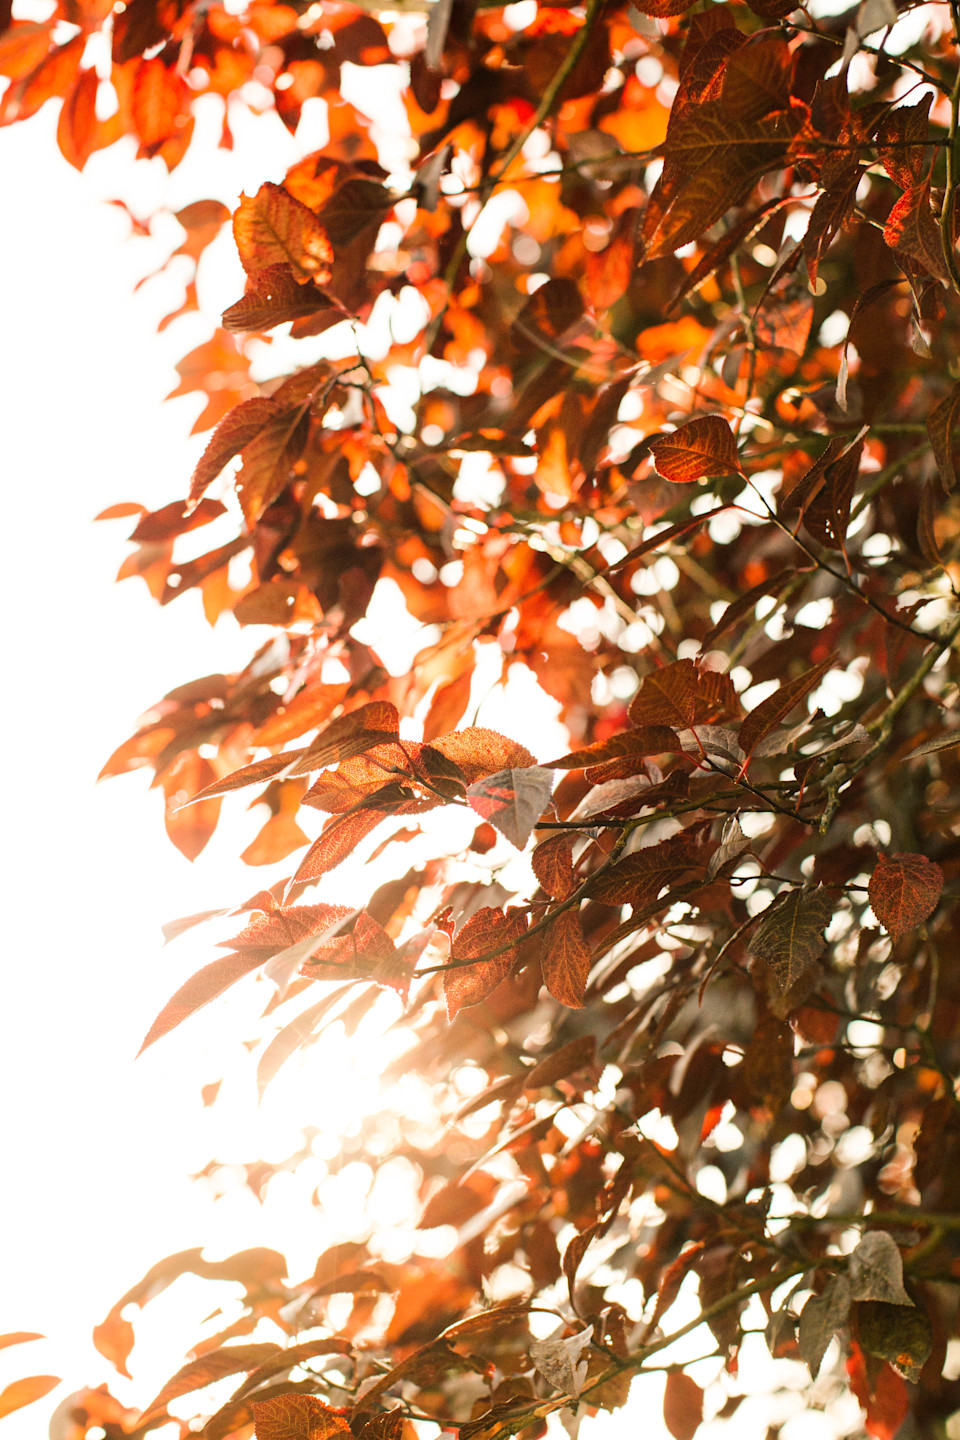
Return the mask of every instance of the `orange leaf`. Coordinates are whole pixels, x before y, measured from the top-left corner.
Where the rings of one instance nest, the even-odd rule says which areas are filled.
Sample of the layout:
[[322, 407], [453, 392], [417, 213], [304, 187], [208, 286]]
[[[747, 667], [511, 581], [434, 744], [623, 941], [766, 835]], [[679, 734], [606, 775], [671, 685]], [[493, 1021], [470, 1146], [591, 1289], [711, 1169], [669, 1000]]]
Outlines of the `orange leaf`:
[[316, 879], [342, 863], [363, 839], [375, 829], [388, 812], [383, 810], [370, 809], [334, 817], [311, 847], [298, 868], [291, 883], [296, 886]]
[[935, 911], [943, 889], [944, 877], [940, 866], [920, 854], [898, 853], [891, 856], [880, 855], [868, 885], [868, 896], [874, 913], [894, 939], [923, 922]]
[[41, 1334], [36, 1332], [10, 1332], [0, 1336], [0, 1349], [35, 1340], [47, 1338]]
[[720, 415], [708, 415], [688, 422], [670, 433], [658, 436], [649, 445], [657, 471], [667, 480], [677, 483], [692, 483], [703, 478], [743, 472], [737, 451], [736, 440], [728, 422]]
[[42, 1398], [62, 1382], [60, 1378], [51, 1376], [33, 1376], [20, 1379], [11, 1383], [0, 1394], [0, 1419]]
[[137, 71], [133, 89], [132, 110], [134, 126], [144, 148], [149, 151], [157, 148], [181, 130], [186, 100], [186, 86], [175, 70], [169, 69], [159, 57], [141, 61]]
[[941, 234], [931, 206], [930, 186], [929, 181], [914, 185], [901, 196], [889, 214], [884, 231], [884, 238], [889, 246], [916, 261], [938, 280], [946, 280], [948, 274], [943, 254]]
[[252, 1404], [256, 1440], [325, 1440], [338, 1435], [350, 1436], [350, 1429], [345, 1419], [315, 1397], [294, 1392]]
[[296, 280], [301, 283], [312, 280], [321, 286], [330, 280], [333, 254], [326, 231], [312, 211], [281, 186], [266, 182], [252, 198], [241, 194], [240, 205], [234, 216], [234, 234], [241, 261], [248, 274], [279, 264], [288, 263]]
[[542, 962], [544, 982], [551, 995], [562, 1004], [571, 1008], [583, 1008], [586, 984], [593, 961], [592, 953], [585, 939], [578, 911], [572, 908], [561, 913], [549, 927], [542, 938]]
[[479, 961], [476, 966], [461, 965], [443, 974], [443, 990], [449, 1017], [453, 1019], [460, 1009], [480, 1003], [502, 982], [517, 960], [519, 944], [528, 928], [524, 912], [516, 908], [505, 912], [487, 906], [468, 919], [453, 941], [450, 960], [460, 963], [508, 947], [503, 952]]

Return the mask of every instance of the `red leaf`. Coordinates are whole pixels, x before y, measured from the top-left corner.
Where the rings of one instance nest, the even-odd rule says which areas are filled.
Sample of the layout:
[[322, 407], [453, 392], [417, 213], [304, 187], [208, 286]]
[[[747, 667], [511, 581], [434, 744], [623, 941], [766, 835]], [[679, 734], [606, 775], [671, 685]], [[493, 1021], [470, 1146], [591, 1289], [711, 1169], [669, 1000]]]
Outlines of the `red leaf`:
[[341, 863], [357, 846], [386, 816], [386, 810], [371, 809], [335, 817], [329, 823], [307, 853], [290, 883], [295, 886], [318, 878]]
[[345, 1419], [315, 1397], [297, 1393], [290, 1393], [252, 1404], [256, 1440], [324, 1440], [339, 1435], [350, 1436], [350, 1429]]
[[661, 435], [651, 441], [649, 446], [657, 470], [665, 479], [678, 483], [691, 483], [704, 478], [742, 472], [735, 438], [728, 422], [722, 416], [710, 415], [685, 423], [669, 434]]
[[186, 97], [186, 86], [177, 72], [168, 68], [159, 57], [140, 61], [133, 88], [132, 113], [135, 129], [146, 152], [155, 151], [167, 140], [175, 136], [183, 126]]
[[935, 911], [943, 889], [944, 877], [939, 865], [920, 854], [898, 853], [891, 856], [880, 855], [868, 885], [868, 896], [874, 913], [894, 939], [923, 922]]
[[893, 250], [901, 252], [917, 262], [938, 280], [947, 280], [947, 271], [942, 248], [941, 234], [931, 206], [929, 180], [906, 190], [891, 210], [884, 231], [884, 239]]
[[683, 729], [717, 720], [725, 713], [737, 713], [738, 703], [730, 677], [720, 672], [703, 669], [690, 659], [682, 659], [671, 663], [646, 675], [629, 708], [630, 721], [637, 727], [667, 727]]
[[327, 284], [331, 277], [330, 265], [334, 256], [326, 230], [314, 213], [281, 186], [266, 182], [252, 198], [242, 194], [233, 222], [234, 236], [241, 261], [248, 275], [278, 264], [288, 264], [296, 280], [302, 283], [312, 280], [319, 285]]
[[542, 938], [542, 963], [544, 982], [551, 995], [562, 1004], [571, 1008], [583, 1008], [585, 988], [593, 961], [592, 953], [585, 939], [578, 911], [572, 908], [561, 913], [548, 928]]
[[690, 1376], [679, 1370], [670, 1370], [667, 1375], [663, 1402], [663, 1416], [665, 1425], [675, 1440], [692, 1440], [703, 1418], [703, 1390]]
[[552, 796], [553, 774], [549, 768], [534, 766], [521, 769], [512, 769], [498, 772], [470, 786], [467, 793], [468, 804], [481, 818], [490, 822], [518, 849], [523, 849]]
[[761, 740], [768, 736], [805, 696], [813, 690], [833, 663], [832, 659], [821, 663], [802, 675], [784, 683], [770, 696], [749, 713], [740, 727], [739, 742], [744, 754], [749, 758]]
[[527, 930], [527, 918], [523, 911], [517, 908], [504, 912], [487, 906], [468, 919], [454, 939], [451, 950], [451, 962], [462, 962], [508, 947], [501, 953], [482, 960], [476, 966], [462, 965], [443, 973], [443, 990], [449, 1017], [453, 1019], [462, 1008], [481, 1003], [504, 979], [517, 960], [519, 945]]
[[905, 1418], [909, 1407], [908, 1392], [904, 1381], [891, 1365], [883, 1363], [871, 1381], [866, 1360], [860, 1346], [853, 1342], [846, 1366], [852, 1390], [866, 1413], [864, 1422], [867, 1433], [875, 1440], [893, 1440]]

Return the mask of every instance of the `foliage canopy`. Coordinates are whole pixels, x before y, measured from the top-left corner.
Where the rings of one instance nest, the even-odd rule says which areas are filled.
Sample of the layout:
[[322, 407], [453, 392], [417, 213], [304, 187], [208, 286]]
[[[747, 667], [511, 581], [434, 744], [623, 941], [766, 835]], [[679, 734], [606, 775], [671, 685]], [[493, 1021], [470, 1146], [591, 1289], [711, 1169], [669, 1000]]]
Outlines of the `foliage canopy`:
[[[397, 1439], [432, 1421], [470, 1440], [543, 1434], [546, 1416], [618, 1409], [638, 1371], [666, 1370], [663, 1419], [676, 1440], [739, 1408], [738, 1356], [746, 1333], [807, 1367], [805, 1405], [822, 1410], [851, 1388], [870, 1436], [937, 1435], [956, 1410], [960, 1175], [958, 900], [960, 529], [954, 433], [960, 409], [958, 6], [869, 0], [837, 16], [782, 0], [490, 5], [483, 0], [435, 0], [427, 18], [328, 0], [222, 6], [198, 0], [60, 0], [48, 18], [15, 18], [7, 0], [0, 49], [4, 124], [60, 98], [59, 147], [74, 166], [125, 136], [172, 169], [190, 146], [196, 105], [221, 97], [227, 146], [231, 106], [271, 104], [292, 130], [309, 100], [326, 104], [328, 143], [239, 202], [231, 226], [248, 282], [214, 335], [182, 361], [177, 394], [199, 392], [208, 444], [183, 498], [151, 514], [138, 507], [123, 576], [141, 576], [161, 605], [198, 589], [207, 618], [271, 628], [244, 672], [190, 681], [162, 699], [105, 766], [107, 776], [149, 766], [164, 794], [169, 838], [191, 859], [202, 851], [233, 791], [269, 807], [246, 863], [290, 862], [288, 878], [238, 905], [240, 932], [160, 1013], [144, 1043], [151, 1044], [247, 974], [266, 971], [302, 1009], [262, 1049], [260, 1085], [332, 1023], [354, 1024], [388, 990], [410, 1041], [401, 1063], [435, 1084], [441, 1131], [369, 1133], [371, 1163], [416, 1165], [426, 1232], [449, 1226], [450, 1246], [388, 1263], [378, 1236], [326, 1251], [310, 1277], [288, 1276], [283, 1256], [262, 1249], [214, 1261], [193, 1250], [159, 1262], [97, 1329], [97, 1345], [123, 1372], [134, 1334], [124, 1314], [185, 1273], [243, 1284], [244, 1318], [202, 1346], [141, 1413], [92, 1388], [57, 1411], [53, 1440], [144, 1435], [170, 1423], [206, 1437]], [[539, 755], [483, 723], [484, 691], [520, 667], [552, 698], [571, 737], [569, 754]], [[410, 673], [395, 675], [358, 626], [385, 580], [425, 631]], [[336, 867], [357, 849], [395, 859], [393, 875], [359, 909], [330, 902]], [[341, 90], [384, 81], [398, 77], [410, 136], [380, 137]], [[289, 325], [300, 365], [259, 384], [250, 375], [260, 336]], [[194, 264], [231, 217], [202, 199], [177, 214]], [[722, 1365], [706, 1394], [675, 1341], [695, 1330]], [[171, 1423], [167, 1406], [230, 1376], [234, 1398]], [[3, 1414], [44, 1395], [53, 1379], [31, 1376], [0, 1396]], [[671, 1319], [680, 1290], [698, 1297], [694, 1320]], [[248, 1340], [261, 1319], [279, 1328], [284, 1344]], [[444, 849], [448, 811], [467, 843]], [[375, 346], [371, 317], [393, 327]]]

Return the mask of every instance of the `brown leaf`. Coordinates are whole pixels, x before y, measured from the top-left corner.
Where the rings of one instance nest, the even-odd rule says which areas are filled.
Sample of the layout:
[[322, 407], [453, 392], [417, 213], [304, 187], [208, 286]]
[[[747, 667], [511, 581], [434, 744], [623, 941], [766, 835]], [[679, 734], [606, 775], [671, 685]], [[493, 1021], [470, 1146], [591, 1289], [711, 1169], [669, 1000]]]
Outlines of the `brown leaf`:
[[657, 471], [666, 479], [675, 483], [691, 483], [705, 478], [743, 472], [737, 451], [736, 440], [728, 422], [720, 415], [708, 415], [685, 423], [672, 432], [658, 436], [649, 445]]
[[242, 454], [243, 463], [236, 477], [235, 484], [247, 523], [253, 526], [267, 507], [282, 491], [290, 479], [292, 469], [303, 453], [309, 430], [309, 418], [305, 404], [294, 407], [285, 407], [268, 421], [244, 447]]
[[572, 752], [548, 763], [548, 768], [568, 770], [595, 766], [612, 760], [634, 756], [640, 757], [669, 752], [681, 753], [682, 747], [675, 731], [662, 724], [653, 724], [622, 732]]
[[[399, 716], [396, 707], [391, 702], [375, 701], [356, 708], [329, 723], [300, 755], [292, 774], [301, 775], [361, 755], [379, 745], [397, 741], [399, 733]], [[391, 778], [384, 774], [384, 780]]]
[[327, 1440], [331, 1437], [351, 1434], [347, 1421], [328, 1406], [314, 1396], [295, 1393], [277, 1395], [269, 1400], [252, 1403], [255, 1440]]
[[185, 1364], [163, 1387], [141, 1416], [142, 1424], [164, 1413], [170, 1401], [233, 1374], [252, 1371], [276, 1355], [280, 1347], [271, 1343], [264, 1343], [225, 1347], [209, 1352]]
[[803, 674], [783, 684], [771, 695], [752, 710], [743, 721], [739, 733], [739, 741], [741, 748], [748, 759], [761, 741], [775, 730], [801, 700], [814, 689], [834, 662], [830, 659], [819, 664]]
[[[443, 989], [449, 1018], [453, 1019], [462, 1008], [480, 1003], [495, 989], [511, 970], [518, 957], [518, 949], [527, 929], [526, 913], [517, 908], [504, 912], [487, 906], [469, 918], [455, 937], [451, 949], [451, 962], [462, 962], [443, 974]], [[491, 958], [479, 960], [476, 966], [462, 965], [463, 961], [488, 955]], [[489, 954], [506, 946], [502, 954]]]
[[920, 854], [898, 853], [888, 856], [881, 854], [869, 881], [868, 894], [871, 906], [877, 918], [895, 940], [927, 919], [936, 909], [943, 889], [944, 877], [939, 865]]
[[561, 830], [536, 846], [531, 856], [531, 864], [537, 880], [551, 898], [559, 900], [565, 899], [572, 893], [576, 883], [572, 861], [574, 835]]
[[255, 397], [233, 408], [216, 427], [192, 477], [189, 495], [190, 503], [194, 505], [231, 459], [242, 451], [272, 422], [284, 413], [283, 408], [271, 399]]
[[957, 478], [954, 456], [953, 433], [960, 414], [960, 384], [954, 384], [949, 393], [927, 416], [926, 428], [944, 487], [949, 492], [956, 488]]
[[244, 296], [225, 311], [221, 322], [224, 329], [232, 333], [256, 331], [265, 332], [283, 323], [326, 313], [332, 325], [344, 318], [343, 311], [311, 280], [300, 283], [295, 279], [288, 264], [275, 264], [256, 271]]
[[749, 947], [751, 953], [769, 964], [774, 973], [783, 994], [800, 980], [825, 947], [823, 932], [833, 913], [833, 903], [827, 891], [820, 887], [809, 891], [798, 886], [769, 906], [751, 940]]
[[468, 784], [474, 783], [482, 778], [504, 770], [529, 767], [536, 763], [533, 756], [524, 746], [494, 731], [481, 727], [471, 727], [431, 739], [431, 745], [460, 767]]
[[571, 1008], [583, 1008], [586, 984], [593, 962], [593, 956], [584, 936], [582, 924], [577, 909], [571, 908], [561, 913], [548, 927], [542, 938], [542, 962], [544, 982], [551, 995], [562, 1004]]
[[692, 1378], [680, 1369], [668, 1371], [664, 1392], [663, 1405], [664, 1424], [675, 1440], [692, 1440], [703, 1419], [703, 1390]]
[[242, 194], [233, 224], [235, 241], [244, 269], [251, 274], [279, 264], [288, 264], [295, 279], [302, 284], [312, 281], [321, 286], [330, 280], [333, 252], [325, 229], [314, 213], [281, 186], [266, 182], [252, 198]]
[[175, 1028], [196, 1011], [205, 1006], [262, 963], [262, 958], [249, 954], [231, 954], [217, 959], [204, 967], [181, 986], [154, 1021], [139, 1050], [139, 1055], [157, 1040]]
[[42, 1398], [62, 1382], [59, 1377], [41, 1375], [22, 1378], [11, 1383], [0, 1392], [0, 1419]]
[[692, 871], [704, 872], [705, 860], [689, 836], [682, 834], [669, 838], [657, 845], [649, 846], [626, 856], [610, 868], [599, 873], [589, 881], [589, 892], [592, 898], [606, 904], [643, 906], [653, 901], [665, 887], [671, 887]]

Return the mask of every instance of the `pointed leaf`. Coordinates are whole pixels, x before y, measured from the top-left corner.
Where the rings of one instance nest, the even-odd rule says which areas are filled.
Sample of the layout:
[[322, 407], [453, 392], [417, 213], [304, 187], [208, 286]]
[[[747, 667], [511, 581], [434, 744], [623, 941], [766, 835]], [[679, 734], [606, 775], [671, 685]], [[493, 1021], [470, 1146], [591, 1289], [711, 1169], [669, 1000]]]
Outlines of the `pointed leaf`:
[[798, 1330], [798, 1341], [801, 1353], [810, 1370], [812, 1378], [816, 1379], [825, 1354], [834, 1335], [846, 1324], [852, 1299], [849, 1281], [843, 1274], [835, 1276], [820, 1295], [813, 1295], [806, 1302], [801, 1313]]
[[146, 1408], [140, 1422], [145, 1423], [164, 1413], [169, 1401], [242, 1371], [247, 1372], [255, 1369], [276, 1355], [281, 1348], [275, 1344], [263, 1343], [219, 1348], [187, 1363], [164, 1385], [156, 1397]]
[[431, 739], [431, 747], [439, 751], [461, 768], [468, 785], [499, 771], [531, 767], [535, 764], [534, 757], [525, 747], [495, 731], [480, 727], [471, 727]]
[[589, 892], [592, 898], [605, 904], [642, 906], [655, 900], [664, 888], [671, 887], [692, 871], [704, 872], [704, 859], [689, 836], [682, 834], [669, 838], [658, 845], [649, 846], [626, 856], [610, 868], [599, 873], [589, 882]]
[[671, 1370], [667, 1376], [664, 1392], [663, 1407], [664, 1424], [675, 1440], [692, 1440], [702, 1421], [704, 1393], [700, 1386], [688, 1375], [680, 1370]]
[[343, 311], [311, 280], [298, 284], [288, 264], [278, 264], [256, 271], [244, 296], [225, 311], [221, 322], [224, 329], [231, 333], [256, 331], [265, 332], [280, 324], [328, 312], [331, 325], [344, 318]]
[[347, 1421], [314, 1396], [291, 1392], [268, 1400], [252, 1403], [255, 1440], [330, 1440], [330, 1437], [352, 1435]]
[[910, 1306], [915, 1304], [903, 1286], [903, 1263], [900, 1250], [893, 1238], [886, 1230], [869, 1230], [851, 1253], [849, 1263], [849, 1275], [852, 1298], [858, 1300], [873, 1300], [895, 1305]]
[[303, 284], [311, 280], [321, 286], [331, 279], [332, 249], [325, 229], [314, 213], [281, 186], [266, 182], [252, 198], [242, 194], [233, 222], [235, 241], [244, 269], [251, 274], [277, 264], [288, 264], [296, 280]]
[[563, 912], [549, 926], [542, 938], [542, 962], [544, 982], [551, 995], [562, 1004], [571, 1008], [583, 1008], [585, 988], [593, 962], [592, 952], [585, 939], [578, 911], [572, 908]]
[[271, 399], [255, 397], [233, 408], [216, 427], [192, 477], [189, 495], [190, 503], [195, 504], [231, 459], [255, 439], [265, 427], [283, 413], [283, 407]]
[[956, 489], [957, 477], [954, 455], [953, 433], [960, 415], [960, 384], [954, 384], [949, 393], [927, 416], [926, 428], [944, 487], [948, 492]]
[[766, 912], [749, 945], [750, 952], [771, 966], [782, 992], [788, 991], [804, 974], [824, 949], [823, 931], [833, 914], [833, 903], [828, 893], [821, 886], [813, 890], [797, 888], [775, 902]]
[[10, 1332], [0, 1336], [0, 1349], [35, 1340], [47, 1338], [41, 1334], [36, 1332]]
[[771, 733], [790, 713], [799, 702], [814, 689], [834, 662], [830, 659], [819, 664], [803, 674], [783, 684], [770, 696], [753, 709], [744, 720], [740, 728], [739, 743], [745, 755], [749, 758], [761, 740]]
[[545, 767], [534, 766], [523, 769], [511, 769], [498, 772], [470, 786], [467, 791], [468, 804], [481, 818], [490, 822], [515, 846], [522, 850], [551, 799], [553, 784], [553, 771]]
[[[461, 963], [443, 974], [443, 989], [449, 1018], [453, 1019], [462, 1008], [480, 1003], [502, 982], [518, 958], [518, 948], [527, 930], [527, 919], [523, 911], [517, 908], [505, 912], [487, 906], [468, 919], [454, 939], [451, 949], [451, 961]], [[475, 957], [483, 957], [474, 966], [461, 964]]]
[[894, 939], [925, 921], [936, 909], [943, 889], [944, 877], [940, 866], [919, 854], [900, 853], [890, 856], [880, 855], [868, 885], [868, 897], [875, 914]]
[[547, 768], [567, 770], [594, 766], [615, 759], [634, 756], [640, 757], [669, 752], [680, 752], [682, 747], [675, 731], [662, 724], [656, 724], [625, 731], [577, 750], [547, 763]]
[[649, 445], [657, 471], [666, 479], [678, 483], [691, 483], [704, 478], [742, 472], [735, 438], [728, 422], [720, 415], [710, 415], [687, 422], [671, 433], [658, 436]]
[[154, 1021], [138, 1052], [140, 1054], [157, 1040], [174, 1029], [188, 1017], [211, 1002], [263, 962], [256, 954], [231, 953], [214, 961], [204, 967], [181, 986]]
[[0, 1392], [0, 1419], [42, 1398], [62, 1382], [59, 1377], [42, 1375], [22, 1378], [13, 1382]]
[[576, 883], [572, 861], [574, 838], [572, 833], [560, 831], [539, 844], [531, 854], [531, 864], [535, 875], [542, 887], [552, 899], [564, 900], [572, 893]]
[[399, 716], [396, 707], [391, 702], [375, 701], [358, 707], [330, 722], [301, 754], [291, 775], [301, 775], [362, 754], [378, 745], [396, 742], [399, 737]]
[[946, 281], [948, 274], [943, 255], [940, 231], [931, 206], [930, 185], [927, 181], [907, 189], [895, 204], [888, 217], [884, 231], [884, 238], [892, 250], [899, 251], [916, 261], [936, 279]]
[[857, 1331], [860, 1342], [865, 1351], [886, 1361], [906, 1380], [916, 1384], [933, 1349], [933, 1334], [930, 1320], [922, 1309], [877, 1301], [861, 1301], [858, 1308]]

